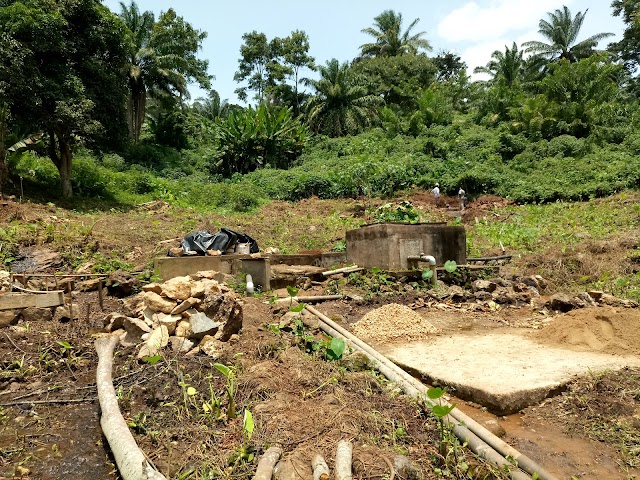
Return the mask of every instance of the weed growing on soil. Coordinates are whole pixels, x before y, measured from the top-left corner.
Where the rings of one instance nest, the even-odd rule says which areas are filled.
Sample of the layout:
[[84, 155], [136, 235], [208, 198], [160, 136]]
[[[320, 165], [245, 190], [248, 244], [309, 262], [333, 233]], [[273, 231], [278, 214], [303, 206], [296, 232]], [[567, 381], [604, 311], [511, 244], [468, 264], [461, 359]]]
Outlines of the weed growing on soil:
[[390, 222], [415, 224], [420, 222], [422, 215], [409, 201], [403, 200], [397, 206], [392, 203], [387, 203], [368, 213], [373, 217], [375, 222], [380, 223]]
[[216, 363], [212, 365], [225, 377], [226, 381], [225, 389], [227, 394], [227, 411], [226, 415], [228, 421], [236, 418], [235, 390], [236, 386], [236, 373], [234, 367], [229, 367], [220, 363]]

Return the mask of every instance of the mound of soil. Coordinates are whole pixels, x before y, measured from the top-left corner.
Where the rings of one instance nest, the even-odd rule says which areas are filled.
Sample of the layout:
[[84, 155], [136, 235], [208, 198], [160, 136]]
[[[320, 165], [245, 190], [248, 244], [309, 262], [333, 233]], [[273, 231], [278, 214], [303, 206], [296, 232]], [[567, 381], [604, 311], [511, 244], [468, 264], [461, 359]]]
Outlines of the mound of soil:
[[552, 323], [534, 335], [535, 339], [542, 343], [583, 350], [623, 355], [640, 355], [640, 310], [597, 307], [575, 310], [555, 318]]
[[407, 306], [391, 303], [369, 312], [361, 319], [353, 325], [353, 330], [356, 335], [379, 342], [395, 340], [403, 340], [407, 341], [424, 339], [427, 336], [436, 332], [435, 327], [428, 321], [419, 314], [412, 310]]

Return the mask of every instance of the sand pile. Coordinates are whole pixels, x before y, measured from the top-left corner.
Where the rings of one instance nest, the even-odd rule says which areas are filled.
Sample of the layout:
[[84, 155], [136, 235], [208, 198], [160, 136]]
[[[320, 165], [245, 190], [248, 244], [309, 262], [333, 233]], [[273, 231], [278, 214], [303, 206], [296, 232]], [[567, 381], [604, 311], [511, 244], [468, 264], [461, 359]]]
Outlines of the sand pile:
[[573, 348], [584, 351], [592, 351], [622, 355], [634, 354], [640, 356], [640, 310], [632, 309], [620, 309], [609, 307], [578, 309], [557, 317], [546, 327], [535, 334], [533, 338], [542, 343]]
[[399, 340], [414, 341], [423, 339], [429, 335], [436, 332], [435, 327], [420, 315], [409, 308], [405, 306], [392, 303], [379, 308], [368, 313], [353, 325], [353, 330], [356, 335], [360, 337], [380, 342], [384, 341]]

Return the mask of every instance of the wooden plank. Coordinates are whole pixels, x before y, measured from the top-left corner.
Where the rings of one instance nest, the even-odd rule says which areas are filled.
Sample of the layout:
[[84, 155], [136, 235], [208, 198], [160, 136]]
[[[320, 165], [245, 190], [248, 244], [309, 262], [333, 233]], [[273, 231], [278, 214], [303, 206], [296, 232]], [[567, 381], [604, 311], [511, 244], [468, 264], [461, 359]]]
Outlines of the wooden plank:
[[0, 310], [18, 309], [30, 307], [35, 307], [44, 308], [63, 305], [64, 303], [64, 295], [62, 291], [56, 291], [39, 294], [21, 293], [7, 293], [3, 295], [0, 295]]

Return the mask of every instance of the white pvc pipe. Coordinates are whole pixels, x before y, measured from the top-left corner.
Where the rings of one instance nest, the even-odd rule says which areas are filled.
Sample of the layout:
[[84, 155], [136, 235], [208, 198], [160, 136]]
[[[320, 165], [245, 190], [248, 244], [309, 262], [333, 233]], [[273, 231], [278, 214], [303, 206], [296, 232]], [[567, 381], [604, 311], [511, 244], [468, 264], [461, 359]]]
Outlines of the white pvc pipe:
[[[554, 475], [547, 471], [530, 458], [515, 449], [458, 409], [454, 409], [450, 415], [455, 426], [453, 430], [457, 437], [463, 441], [467, 441], [474, 452], [499, 464], [505, 464], [507, 457], [513, 458], [519, 467], [531, 475], [537, 474], [540, 480], [559, 480]], [[419, 393], [426, 393], [427, 387], [360, 339], [340, 326], [311, 306], [306, 306], [307, 310], [320, 318], [320, 327], [332, 336], [336, 334], [345, 339], [357, 349], [362, 351], [378, 365], [381, 373], [391, 380], [403, 385], [407, 394], [417, 397]], [[511, 475], [514, 480], [531, 477], [523, 477], [524, 473], [512, 470]]]

